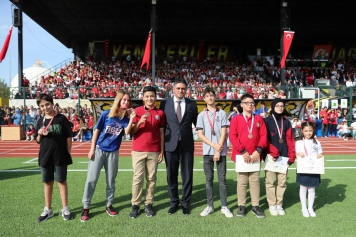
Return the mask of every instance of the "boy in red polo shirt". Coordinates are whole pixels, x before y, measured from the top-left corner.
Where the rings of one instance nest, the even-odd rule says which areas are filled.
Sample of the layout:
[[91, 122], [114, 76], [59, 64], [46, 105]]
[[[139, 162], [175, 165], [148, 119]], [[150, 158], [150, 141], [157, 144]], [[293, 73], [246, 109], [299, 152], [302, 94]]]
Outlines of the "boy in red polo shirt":
[[134, 173], [132, 187], [132, 212], [128, 215], [132, 218], [136, 218], [139, 214], [144, 180], [146, 176], [145, 212], [147, 217], [151, 217], [155, 215], [155, 213], [152, 206], [154, 201], [154, 191], [156, 184], [156, 179], [157, 165], [162, 162], [164, 151], [164, 135], [165, 119], [164, 112], [161, 110], [156, 108], [156, 89], [150, 85], [143, 88], [143, 100], [145, 105], [135, 109], [136, 115], [133, 125], [132, 132], [133, 136], [132, 151], [132, 162]]
[[[248, 163], [253, 163], [260, 159], [260, 155], [263, 149], [265, 149], [267, 145], [267, 132], [264, 120], [258, 115], [253, 115], [253, 111], [255, 106], [253, 95], [246, 94], [241, 97], [241, 105], [243, 112], [235, 117], [231, 122], [229, 135], [230, 141], [233, 145], [232, 160], [236, 163], [236, 155], [242, 155], [245, 162]], [[260, 190], [260, 171], [256, 171], [254, 172], [238, 172], [237, 179], [238, 208], [237, 215], [239, 217], [244, 217], [245, 215], [246, 198], [247, 186], [249, 183], [252, 206], [252, 212], [259, 218], [265, 218], [265, 213], [259, 208]]]

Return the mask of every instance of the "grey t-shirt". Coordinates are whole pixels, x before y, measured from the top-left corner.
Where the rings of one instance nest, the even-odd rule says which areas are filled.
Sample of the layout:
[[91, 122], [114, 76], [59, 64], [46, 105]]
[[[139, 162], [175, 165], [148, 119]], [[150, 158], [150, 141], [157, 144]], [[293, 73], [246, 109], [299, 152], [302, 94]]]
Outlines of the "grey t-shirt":
[[[217, 108], [216, 112], [214, 124], [213, 123], [214, 117], [214, 113], [207, 110], [204, 110], [198, 115], [196, 127], [197, 130], [203, 130], [203, 134], [211, 141], [214, 143], [218, 143], [220, 139], [222, 127], [224, 127], [228, 128], [229, 126], [229, 122], [227, 119], [226, 113], [224, 110], [218, 109]], [[214, 155], [215, 153], [215, 149], [207, 144], [203, 143], [203, 155]], [[222, 153], [221, 151], [221, 156], [226, 156], [227, 152], [227, 142], [225, 138], [224, 142], [223, 146], [224, 146]], [[215, 135], [212, 134], [211, 124], [213, 124]], [[210, 122], [209, 124], [208, 116], [209, 116]]]

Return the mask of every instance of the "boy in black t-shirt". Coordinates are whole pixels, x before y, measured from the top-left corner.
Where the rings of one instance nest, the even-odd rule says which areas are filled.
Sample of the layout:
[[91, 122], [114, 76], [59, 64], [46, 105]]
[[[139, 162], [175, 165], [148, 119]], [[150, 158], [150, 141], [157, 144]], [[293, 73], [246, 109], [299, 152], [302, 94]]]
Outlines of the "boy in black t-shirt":
[[54, 179], [58, 182], [63, 209], [61, 210], [61, 214], [64, 220], [70, 220], [73, 218], [68, 207], [68, 189], [66, 180], [67, 176], [67, 166], [72, 164], [71, 151], [73, 134], [68, 120], [64, 115], [55, 113], [53, 106], [53, 98], [46, 94], [40, 94], [37, 100], [37, 104], [45, 115], [43, 119], [39, 119], [37, 122], [35, 137], [40, 146], [38, 161], [41, 168], [42, 180], [44, 184], [45, 208], [41, 215], [37, 221], [42, 222], [54, 216], [51, 205]]

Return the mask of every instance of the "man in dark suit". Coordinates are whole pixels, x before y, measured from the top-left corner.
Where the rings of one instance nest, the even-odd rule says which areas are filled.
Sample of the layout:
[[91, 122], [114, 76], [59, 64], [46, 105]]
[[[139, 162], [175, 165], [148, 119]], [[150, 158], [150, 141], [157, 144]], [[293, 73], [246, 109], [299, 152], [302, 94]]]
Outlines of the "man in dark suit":
[[[194, 143], [192, 131], [192, 123], [196, 126], [197, 116], [198, 114], [196, 102], [185, 97], [187, 86], [185, 79], [177, 79], [173, 87], [174, 96], [165, 101], [161, 101], [160, 109], [163, 110], [166, 116], [165, 141], [165, 160], [167, 172], [168, 191], [170, 199], [170, 208], [168, 211], [169, 215], [175, 213], [178, 209], [179, 203], [181, 204], [183, 213], [185, 215], [190, 215], [189, 204], [192, 192], [194, 153]], [[182, 192], [181, 200], [179, 200], [178, 191], [178, 176], [179, 164], [181, 164]]]

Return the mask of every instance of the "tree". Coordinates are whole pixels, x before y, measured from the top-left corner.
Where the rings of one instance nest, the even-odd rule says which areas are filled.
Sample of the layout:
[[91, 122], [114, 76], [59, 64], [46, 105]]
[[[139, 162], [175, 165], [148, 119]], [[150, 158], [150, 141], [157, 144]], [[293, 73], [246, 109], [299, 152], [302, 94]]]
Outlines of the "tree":
[[6, 83], [4, 79], [0, 79], [0, 97], [4, 98], [5, 99], [11, 98], [10, 97], [10, 93], [11, 95], [10, 88]]

